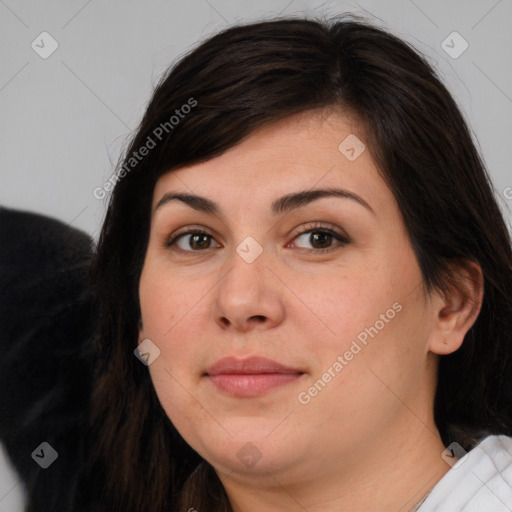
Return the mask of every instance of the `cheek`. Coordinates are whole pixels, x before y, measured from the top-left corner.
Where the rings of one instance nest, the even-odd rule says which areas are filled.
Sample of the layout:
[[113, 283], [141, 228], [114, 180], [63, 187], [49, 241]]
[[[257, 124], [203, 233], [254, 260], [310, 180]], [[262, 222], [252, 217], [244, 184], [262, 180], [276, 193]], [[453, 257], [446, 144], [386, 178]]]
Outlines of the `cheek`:
[[[393, 305], [400, 297], [400, 291], [392, 288], [388, 269], [379, 267], [371, 269], [367, 267], [361, 270], [339, 273], [333, 273], [322, 280], [317, 280], [313, 291], [304, 287], [302, 294], [303, 302], [309, 306], [309, 313], [302, 316], [302, 326], [310, 333], [308, 337], [315, 352], [320, 353], [322, 349], [339, 351], [348, 350], [352, 341], [358, 338], [364, 343], [374, 329], [376, 321], [379, 333], [397, 315]], [[316, 329], [317, 335], [311, 334]], [[379, 316], [384, 314], [384, 320]]]
[[[196, 327], [197, 315], [202, 315], [197, 306], [186, 315], [183, 314], [190, 309], [183, 305], [182, 309], [174, 302], [172, 310], [169, 302], [163, 305], [165, 297], [163, 297], [158, 307], [148, 309], [146, 318], [149, 336], [160, 350], [160, 355], [149, 367], [150, 376], [157, 396], [167, 416], [187, 442], [191, 442], [190, 435], [194, 432], [198, 421], [208, 425], [209, 418], [197, 395], [197, 387], [205, 365], [201, 363], [200, 355], [204, 353], [201, 341], [205, 337], [200, 335], [200, 328]], [[174, 311], [171, 316], [168, 311]]]
[[[175, 294], [169, 293], [169, 289], [165, 274], [155, 271], [150, 267], [145, 266], [141, 276], [139, 288], [139, 297], [141, 308], [142, 319], [145, 333], [147, 337], [161, 338], [177, 320], [176, 316], [177, 312], [173, 304], [175, 301]], [[156, 276], [161, 275], [160, 279]]]
[[[331, 273], [331, 279], [321, 279], [313, 289], [303, 286], [302, 294], [312, 313], [296, 319], [302, 326], [301, 330], [309, 334], [302, 339], [308, 344], [307, 351], [314, 356], [314, 378], [318, 378], [335, 365], [335, 369], [330, 371], [346, 377], [335, 380], [342, 381], [349, 378], [360, 385], [367, 368], [375, 364], [379, 366], [385, 365], [390, 374], [400, 370], [401, 363], [410, 356], [410, 352], [421, 350], [424, 334], [418, 335], [419, 327], [424, 324], [424, 305], [421, 293], [421, 274], [412, 253], [407, 250], [403, 253], [389, 251], [372, 264]], [[341, 366], [353, 368], [350, 372], [335, 372]], [[340, 364], [338, 356], [343, 358]]]
[[182, 389], [189, 389], [199, 377], [201, 361], [197, 357], [201, 350], [201, 340], [205, 338], [200, 318], [205, 314], [205, 303], [199, 301], [193, 288], [180, 285], [175, 278], [171, 280], [165, 271], [154, 271], [149, 267], [142, 272], [139, 289], [144, 338], [149, 338], [160, 349], [160, 355], [149, 367], [154, 386], [161, 401], [170, 402], [184, 400], [187, 396], [181, 396]]
[[[199, 300], [201, 296], [201, 292], [193, 281], [180, 280], [173, 271], [165, 266], [153, 263], [144, 267], [139, 284], [139, 295], [144, 333], [148, 337], [166, 344], [176, 337], [176, 331], [185, 325], [189, 331], [194, 329], [194, 324], [191, 320], [191, 316], [195, 315], [195, 310], [201, 307]], [[185, 339], [191, 337], [190, 333]]]
[[353, 441], [375, 435], [373, 430], [391, 421], [401, 411], [402, 402], [395, 397], [410, 397], [414, 392], [422, 361], [423, 334], [418, 336], [418, 303], [411, 297], [390, 303], [386, 298], [367, 303], [367, 307], [353, 310], [353, 316], [345, 319], [338, 318], [336, 337], [316, 348], [317, 362], [310, 378], [301, 389], [298, 401], [309, 416], [312, 426], [326, 438], [333, 433], [328, 424], [335, 425], [337, 433]]

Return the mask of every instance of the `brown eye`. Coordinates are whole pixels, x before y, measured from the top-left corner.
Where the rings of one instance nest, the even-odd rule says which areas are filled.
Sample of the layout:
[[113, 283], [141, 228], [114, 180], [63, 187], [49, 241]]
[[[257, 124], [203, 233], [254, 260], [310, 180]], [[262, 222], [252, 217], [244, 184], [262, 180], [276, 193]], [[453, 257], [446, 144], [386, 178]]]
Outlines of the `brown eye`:
[[210, 248], [211, 241], [213, 237], [204, 231], [195, 229], [197, 230], [191, 230], [180, 234], [169, 241], [166, 245], [168, 247], [175, 245], [181, 250], [187, 252], [200, 252]]
[[[336, 248], [336, 246], [342, 246], [348, 244], [349, 242], [346, 237], [334, 231], [323, 226], [313, 226], [313, 230], [310, 226], [306, 226], [307, 231], [302, 231], [295, 239], [296, 241], [302, 239], [302, 244], [306, 243], [306, 246], [302, 245], [297, 245], [301, 248], [308, 250], [308, 252], [328, 252], [328, 251]], [[308, 248], [307, 244], [311, 244]]]

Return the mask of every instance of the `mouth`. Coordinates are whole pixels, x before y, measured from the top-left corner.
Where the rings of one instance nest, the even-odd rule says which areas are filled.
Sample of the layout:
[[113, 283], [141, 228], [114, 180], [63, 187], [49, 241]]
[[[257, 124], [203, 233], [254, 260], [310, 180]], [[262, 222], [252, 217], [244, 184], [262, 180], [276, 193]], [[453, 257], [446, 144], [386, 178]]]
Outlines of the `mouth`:
[[272, 390], [300, 379], [305, 373], [298, 369], [285, 366], [269, 359], [258, 357], [253, 357], [246, 359], [237, 359], [233, 357], [225, 357], [207, 369], [204, 375], [213, 385], [219, 391], [230, 396], [242, 398], [254, 397], [264, 395]]

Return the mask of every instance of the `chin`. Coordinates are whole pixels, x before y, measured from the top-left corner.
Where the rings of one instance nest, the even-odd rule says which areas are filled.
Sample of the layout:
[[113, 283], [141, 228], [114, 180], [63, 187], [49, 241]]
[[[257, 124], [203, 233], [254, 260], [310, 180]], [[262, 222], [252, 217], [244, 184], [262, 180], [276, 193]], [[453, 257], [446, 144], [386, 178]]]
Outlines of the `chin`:
[[[212, 443], [212, 438], [207, 439], [209, 443], [205, 448], [203, 443], [203, 449], [197, 449], [198, 453], [216, 469], [225, 474], [252, 475], [251, 476], [259, 475], [268, 477], [268, 473], [274, 474], [282, 471], [288, 467], [296, 467], [299, 461], [296, 447], [300, 444], [290, 439], [284, 439], [277, 435], [272, 440], [266, 439], [267, 433], [259, 433], [248, 431], [235, 435], [223, 443]], [[216, 448], [213, 452], [212, 446]]]

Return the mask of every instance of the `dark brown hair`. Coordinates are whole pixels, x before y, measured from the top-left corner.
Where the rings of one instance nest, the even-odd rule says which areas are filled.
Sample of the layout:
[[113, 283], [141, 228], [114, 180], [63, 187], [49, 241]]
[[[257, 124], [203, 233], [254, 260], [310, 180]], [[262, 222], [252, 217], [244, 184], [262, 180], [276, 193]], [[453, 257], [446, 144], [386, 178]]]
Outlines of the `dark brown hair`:
[[[364, 131], [366, 145], [398, 203], [427, 289], [446, 290], [451, 274], [451, 265], [465, 259], [479, 263], [485, 279], [485, 294], [480, 315], [457, 352], [440, 358], [434, 416], [444, 443], [455, 440], [468, 449], [480, 437], [488, 433], [512, 435], [512, 257], [510, 237], [496, 201], [490, 179], [456, 103], [425, 58], [406, 42], [360, 18], [345, 14], [327, 21], [287, 18], [235, 26], [214, 35], [185, 56], [161, 79], [119, 168], [123, 169], [110, 200], [90, 277], [101, 312], [100, 326], [95, 339], [96, 371], [90, 434], [91, 456], [82, 487], [98, 494], [98, 510], [150, 512], [177, 510], [232, 510], [213, 470], [182, 439], [160, 405], [147, 368], [134, 357], [140, 317], [138, 285], [148, 241], [152, 195], [157, 179], [168, 171], [217, 157], [260, 127], [290, 115], [314, 109], [338, 108], [357, 117]], [[166, 126], [154, 148], [136, 164], [130, 159], [161, 126]], [[195, 105], [176, 122], [169, 119], [182, 105]], [[179, 503], [178, 498], [190, 474], [197, 469]]]

